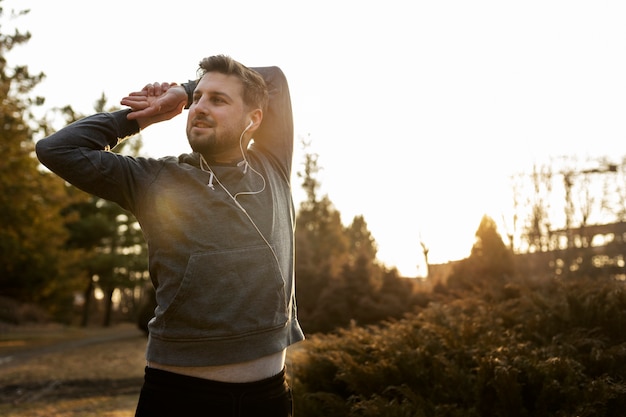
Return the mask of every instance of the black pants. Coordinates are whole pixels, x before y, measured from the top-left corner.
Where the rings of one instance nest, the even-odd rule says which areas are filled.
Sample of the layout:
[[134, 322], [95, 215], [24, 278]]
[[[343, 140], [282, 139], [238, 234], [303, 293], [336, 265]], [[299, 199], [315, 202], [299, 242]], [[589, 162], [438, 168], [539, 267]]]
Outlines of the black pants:
[[285, 379], [284, 371], [273, 377], [261, 381], [248, 383], [226, 383], [197, 378], [146, 367], [144, 382], [140, 395], [136, 411], [135, 417], [190, 417], [194, 416], [213, 417], [291, 417], [293, 413], [291, 391]]

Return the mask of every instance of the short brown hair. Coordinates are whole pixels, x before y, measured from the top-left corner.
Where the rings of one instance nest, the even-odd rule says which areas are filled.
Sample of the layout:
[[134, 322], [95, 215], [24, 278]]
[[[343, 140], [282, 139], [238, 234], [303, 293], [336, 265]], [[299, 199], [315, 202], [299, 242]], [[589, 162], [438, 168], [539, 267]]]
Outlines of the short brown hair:
[[210, 72], [216, 72], [228, 75], [233, 75], [240, 79], [243, 84], [243, 98], [245, 105], [251, 108], [259, 108], [265, 111], [268, 101], [269, 94], [266, 84], [262, 76], [257, 72], [247, 67], [228, 56], [224, 55], [216, 55], [204, 58], [200, 61], [197, 73], [198, 79]]

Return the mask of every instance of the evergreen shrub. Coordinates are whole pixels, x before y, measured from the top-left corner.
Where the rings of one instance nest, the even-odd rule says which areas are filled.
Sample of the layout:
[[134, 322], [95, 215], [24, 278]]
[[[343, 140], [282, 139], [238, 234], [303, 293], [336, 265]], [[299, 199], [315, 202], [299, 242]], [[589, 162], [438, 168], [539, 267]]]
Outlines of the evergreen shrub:
[[296, 353], [291, 369], [297, 416], [458, 417], [488, 416], [499, 417], [586, 417], [623, 416], [626, 411], [626, 347], [624, 323], [626, 318], [626, 290], [623, 282], [580, 279], [572, 282], [554, 280], [541, 284], [518, 281], [467, 292], [447, 291], [445, 296], [433, 294], [430, 304], [403, 319], [367, 327], [354, 326], [328, 334], [311, 335]]

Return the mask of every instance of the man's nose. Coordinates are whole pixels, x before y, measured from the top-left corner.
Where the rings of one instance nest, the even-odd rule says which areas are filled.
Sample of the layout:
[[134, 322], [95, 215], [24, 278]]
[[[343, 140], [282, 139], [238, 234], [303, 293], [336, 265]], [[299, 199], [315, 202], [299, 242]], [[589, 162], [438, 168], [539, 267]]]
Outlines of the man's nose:
[[195, 108], [196, 113], [207, 114], [209, 113], [209, 108], [208, 103], [209, 105], [209, 101], [206, 97], [201, 97], [196, 103]]

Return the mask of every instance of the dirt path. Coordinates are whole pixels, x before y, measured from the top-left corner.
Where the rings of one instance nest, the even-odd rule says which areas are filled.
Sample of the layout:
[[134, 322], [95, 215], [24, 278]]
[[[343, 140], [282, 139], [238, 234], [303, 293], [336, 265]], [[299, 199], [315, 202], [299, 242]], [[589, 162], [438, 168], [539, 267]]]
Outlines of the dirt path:
[[0, 409], [2, 404], [11, 404], [16, 405], [37, 402], [55, 402], [60, 400], [93, 397], [110, 397], [137, 394], [141, 386], [144, 362], [143, 354], [146, 339], [143, 333], [134, 325], [121, 325], [116, 327], [83, 329], [69, 328], [15, 329], [0, 334]]
[[143, 337], [143, 333], [134, 325], [125, 324], [108, 328], [90, 328], [86, 329], [64, 328], [40, 329], [16, 329], [4, 335], [0, 334], [0, 372], [9, 368], [23, 363], [46, 354], [67, 351], [94, 344], [114, 342], [132, 338]]

